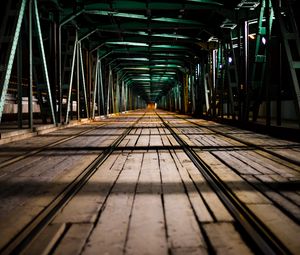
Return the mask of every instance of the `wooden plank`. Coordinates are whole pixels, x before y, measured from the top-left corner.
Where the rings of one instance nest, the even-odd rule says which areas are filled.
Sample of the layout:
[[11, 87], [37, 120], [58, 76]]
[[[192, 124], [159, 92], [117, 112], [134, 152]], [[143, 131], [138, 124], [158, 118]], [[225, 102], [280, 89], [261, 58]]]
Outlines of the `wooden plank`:
[[214, 191], [213, 191], [199, 171], [196, 167], [187, 169], [190, 175], [197, 187], [200, 192], [203, 199], [207, 205], [217, 221], [224, 221], [229, 222], [234, 220], [219, 198]]
[[99, 219], [98, 223], [95, 227], [82, 254], [97, 254], [100, 250], [102, 254], [121, 254], [124, 248], [127, 236], [128, 226], [133, 204], [134, 194], [142, 162], [143, 154], [139, 153], [131, 153], [128, 157], [123, 169], [111, 193], [106, 202], [105, 207]]
[[268, 162], [272, 163], [270, 162], [275, 162], [280, 164], [289, 168], [298, 171], [296, 172], [300, 172], [300, 167], [287, 161], [277, 157], [269, 153], [264, 151], [259, 151], [259, 150], [255, 152], [261, 155], [266, 158], [270, 159], [271, 161]]
[[259, 219], [269, 228], [286, 247], [290, 250], [292, 254], [299, 254], [300, 248], [300, 226], [294, 222], [278, 209], [274, 205], [268, 204], [252, 204], [248, 206]]
[[161, 135], [161, 139], [162, 139], [163, 146], [171, 146], [170, 140], [168, 138], [166, 134], [162, 134], [164, 135]]
[[244, 242], [240, 235], [235, 228], [232, 223], [210, 223], [202, 225], [212, 245], [212, 247], [216, 254], [222, 254], [231, 255], [242, 254], [244, 255], [249, 254], [253, 254], [249, 248]]
[[[245, 157], [251, 162], [255, 164], [258, 168], [262, 169], [262, 173], [274, 174], [275, 173], [279, 174], [284, 177], [289, 177], [300, 176], [299, 173], [292, 168], [278, 162], [271, 158], [268, 158], [267, 155], [271, 155], [267, 153], [262, 155], [262, 151], [256, 150], [254, 151], [240, 151], [239, 154], [241, 154]], [[267, 170], [265, 169], [267, 169], [273, 172], [267, 172]]]
[[[149, 130], [150, 129], [143, 129], [143, 131], [144, 135], [140, 135], [136, 144], [136, 146], [141, 147], [148, 147], [149, 145], [149, 140], [150, 136], [148, 134], [146, 135], [144, 134], [149, 133]], [[148, 131], [144, 131], [147, 130], [148, 130]]]
[[160, 135], [150, 135], [150, 140], [149, 145], [152, 146], [163, 146], [162, 140]]
[[172, 146], [179, 146], [179, 144], [178, 143], [172, 135], [167, 135], [167, 137]]
[[48, 226], [47, 226], [45, 230], [37, 237], [22, 254], [27, 255], [47, 255], [59, 239], [63, 233], [65, 229], [65, 224], [52, 224]]
[[54, 222], [77, 223], [92, 223], [96, 221], [99, 212], [114, 183], [118, 177], [119, 173], [123, 167], [124, 163], [127, 158], [127, 155], [118, 154], [113, 154], [106, 160], [104, 164], [100, 166], [98, 170], [91, 178], [87, 183], [79, 192], [63, 209], [60, 214], [56, 216]]
[[180, 254], [183, 250], [187, 251], [188, 250], [193, 251], [194, 254], [203, 254], [207, 253], [206, 244], [201, 233], [187, 195], [184, 190], [180, 177], [175, 164], [169, 152], [165, 151], [159, 152], [160, 167], [162, 179], [164, 204], [169, 246], [172, 254]]
[[218, 159], [227, 164], [241, 174], [249, 174], [253, 175], [258, 174], [262, 174], [256, 170], [250, 165], [247, 164], [234, 156], [236, 156], [234, 153], [233, 156], [230, 152], [220, 151], [213, 151], [212, 154], [218, 157]]
[[21, 206], [14, 211], [0, 216], [0, 231], [1, 235], [0, 242], [0, 248], [2, 248], [21, 230], [39, 213], [40, 213], [43, 208], [39, 207], [29, 207], [31, 208]]
[[[282, 190], [279, 192], [289, 199], [299, 206], [300, 206], [300, 194], [298, 194], [300, 191], [298, 184], [300, 181], [300, 177], [295, 177], [295, 179], [285, 178], [280, 175], [270, 175], [270, 179], [271, 178], [276, 181], [280, 183], [278, 184], [283, 184], [284, 186]], [[298, 191], [296, 187], [296, 185], [298, 187]], [[287, 191], [286, 189], [287, 187]]]
[[269, 198], [273, 201], [278, 204], [296, 218], [296, 219], [300, 220], [300, 208], [296, 205], [291, 202], [286, 198], [276, 191], [268, 187], [264, 181], [266, 180], [271, 181], [267, 179], [268, 178], [270, 177], [266, 176], [252, 176], [246, 175], [248, 176], [244, 176], [246, 180], [254, 186]]
[[211, 167], [214, 172], [231, 190], [241, 201], [247, 204], [250, 203], [271, 203], [268, 199], [249, 184], [240, 176], [234, 172], [229, 168], [223, 164], [215, 157], [209, 152], [199, 151], [197, 153], [202, 160]]
[[176, 151], [176, 154], [172, 155], [179, 171], [181, 178], [184, 183], [185, 186], [188, 193], [187, 193], [191, 202], [193, 208], [196, 214], [199, 221], [202, 222], [212, 222], [213, 218], [209, 212], [208, 209], [205, 204], [203, 199], [196, 188], [191, 177], [190, 177], [187, 169], [195, 168], [194, 164], [190, 161], [186, 154], [182, 151]]
[[137, 193], [135, 197], [133, 209], [128, 234], [128, 240], [125, 249], [125, 253], [134, 254], [154, 254], [152, 255], [161, 254], [168, 254], [168, 249], [166, 237], [166, 233], [164, 219], [163, 206], [161, 196], [161, 182], [158, 161], [158, 157], [157, 153], [145, 153], [141, 170], [141, 172], [137, 188]]
[[134, 147], [136, 143], [139, 136], [137, 135], [127, 135], [126, 138], [127, 139], [130, 141], [127, 143], [127, 147]]
[[92, 229], [93, 225], [91, 224], [72, 224], [65, 235], [64, 236], [62, 240], [61, 240], [53, 253], [53, 255], [80, 255], [83, 248], [87, 238]]

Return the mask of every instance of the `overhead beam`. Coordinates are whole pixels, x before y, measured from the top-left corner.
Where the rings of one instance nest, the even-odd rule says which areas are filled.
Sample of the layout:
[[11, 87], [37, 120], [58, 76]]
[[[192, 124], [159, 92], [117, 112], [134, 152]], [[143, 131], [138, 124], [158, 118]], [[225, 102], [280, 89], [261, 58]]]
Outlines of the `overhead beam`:
[[147, 9], [152, 10], [172, 10], [183, 9], [188, 10], [217, 9], [223, 7], [223, 4], [218, 1], [210, 0], [191, 0], [186, 3], [176, 3], [168, 1], [153, 2], [141, 1], [142, 2], [134, 1], [120, 1], [114, 0], [114, 1], [90, 4], [85, 4], [84, 8], [87, 10], [92, 10], [96, 9], [107, 10], [115, 9], [122, 10], [143, 10]]
[[204, 24], [198, 21], [194, 20], [190, 20], [177, 18], [161, 17], [149, 17], [145, 15], [132, 13], [127, 13], [112, 11], [106, 11], [97, 9], [95, 10], [85, 10], [85, 13], [88, 14], [98, 15], [115, 17], [119, 17], [133, 19], [143, 20], [152, 21], [156, 21], [169, 23], [184, 24], [202, 26], [204, 26]]

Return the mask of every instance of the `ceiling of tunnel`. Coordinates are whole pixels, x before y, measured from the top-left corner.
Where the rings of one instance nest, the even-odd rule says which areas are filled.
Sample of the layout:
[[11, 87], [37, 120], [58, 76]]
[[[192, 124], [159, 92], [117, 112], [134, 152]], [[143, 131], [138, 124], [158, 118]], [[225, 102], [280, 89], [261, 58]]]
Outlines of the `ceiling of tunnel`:
[[[87, 0], [52, 0], [61, 10], [62, 21], [75, 14], [76, 18], [65, 26], [76, 26], [79, 30], [79, 38], [90, 51], [99, 50], [100, 56], [106, 56], [105, 63], [110, 64], [112, 69], [121, 75], [128, 85], [133, 86], [138, 93], [147, 101], [156, 101], [176, 83], [179, 72], [188, 72], [197, 57], [201, 55], [207, 46], [207, 42], [213, 37], [222, 38], [224, 31], [220, 26], [225, 22], [234, 22], [236, 15], [236, 10], [239, 5], [255, 6], [260, 1], [216, 0], [184, 0], [180, 1], [156, 0], [141, 1], [137, 0], [109, 0], [105, 1]], [[248, 15], [256, 11], [246, 7]]]

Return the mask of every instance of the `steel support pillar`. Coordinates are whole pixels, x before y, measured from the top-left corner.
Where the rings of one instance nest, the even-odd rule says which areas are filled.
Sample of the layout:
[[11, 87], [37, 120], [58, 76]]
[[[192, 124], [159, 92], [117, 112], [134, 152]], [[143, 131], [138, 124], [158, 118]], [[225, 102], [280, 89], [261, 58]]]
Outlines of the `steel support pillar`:
[[79, 42], [79, 47], [80, 61], [81, 71], [82, 79], [83, 91], [85, 103], [86, 113], [87, 118], [89, 118], [90, 117], [89, 112], [88, 101], [87, 97], [86, 82], [84, 71], [84, 65], [83, 61], [82, 52], [81, 42]]
[[33, 57], [32, 38], [32, 0], [29, 0], [28, 11], [28, 18], [29, 40], [29, 77], [28, 96], [28, 120], [29, 128], [32, 129], [33, 127], [33, 111], [32, 107], [33, 87]]
[[[77, 120], [80, 120], [81, 116], [80, 101], [80, 74], [79, 69], [80, 71], [79, 52], [79, 47], [78, 36], [76, 35], [77, 40], [76, 53], [76, 85], [76, 94], [77, 98], [76, 102], [77, 114]], [[77, 32], [76, 33], [77, 35]]]
[[21, 128], [22, 128], [23, 121], [22, 118], [22, 80], [22, 40], [20, 37], [18, 45], [17, 60], [17, 65], [18, 83], [18, 94], [17, 98], [18, 104], [18, 127]]
[[42, 34], [40, 26], [38, 9], [37, 4], [37, 0], [34, 0], [35, 19], [38, 32], [39, 46], [42, 58], [43, 64], [44, 74], [46, 81], [48, 93], [50, 107], [51, 109], [53, 123], [56, 124], [56, 121], [55, 114], [53, 105], [52, 94], [49, 79], [48, 71], [45, 54], [43, 42]]
[[108, 82], [107, 97], [107, 109], [106, 114], [108, 115], [110, 111], [110, 98], [111, 92], [110, 94], [112, 79], [112, 73], [111, 66], [109, 66], [109, 77]]
[[77, 46], [78, 34], [76, 30], [76, 38], [74, 43], [73, 54], [71, 70], [70, 80], [69, 87], [67, 102], [67, 109], [65, 122], [67, 123], [69, 122], [69, 118], [70, 106], [71, 108], [71, 112], [73, 107], [71, 97], [72, 92], [72, 88], [74, 72], [75, 63], [76, 57]]
[[98, 85], [98, 69], [99, 61], [97, 56], [95, 71], [94, 85], [93, 100], [92, 115], [92, 119], [96, 118], [95, 117], [96, 102], [96, 98]]
[[270, 76], [271, 74], [269, 70], [270, 68], [270, 56], [271, 58], [270, 51], [270, 41], [271, 37], [270, 36], [271, 32], [270, 25], [270, 11], [271, 13], [270, 6], [270, 1], [267, 0], [266, 3], [266, 66], [265, 73], [266, 81], [265, 79], [266, 87], [266, 126], [267, 128], [271, 126], [271, 102], [270, 93], [271, 89], [270, 87], [271, 83], [270, 82]]
[[0, 123], [1, 123], [4, 106], [8, 87], [10, 79], [13, 66], [14, 60], [15, 55], [19, 37], [23, 19], [26, 6], [27, 0], [22, 0], [18, 17], [16, 28], [14, 32], [12, 46], [10, 50], [7, 66], [6, 72], [5, 72], [3, 85], [1, 93], [0, 102]]
[[184, 74], [183, 83], [184, 86], [183, 91], [184, 101], [183, 99], [184, 103], [184, 113], [187, 113], [188, 111], [188, 83], [189, 77], [188, 79], [188, 74]]

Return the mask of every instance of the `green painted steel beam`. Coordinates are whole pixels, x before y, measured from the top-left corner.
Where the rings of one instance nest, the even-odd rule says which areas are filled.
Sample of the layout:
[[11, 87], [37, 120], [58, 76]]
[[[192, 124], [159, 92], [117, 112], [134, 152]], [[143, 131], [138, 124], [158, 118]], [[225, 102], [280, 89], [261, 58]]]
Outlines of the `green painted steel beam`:
[[153, 10], [178, 10], [182, 9], [189, 10], [216, 9], [218, 9], [224, 5], [220, 1], [206, 0], [194, 0], [189, 0], [184, 3], [176, 3], [168, 1], [152, 2], [140, 1], [142, 2], [134, 1], [119, 1], [115, 0], [108, 3], [101, 3], [87, 4], [83, 7], [87, 10], [101, 9], [102, 10], [112, 10], [110, 9], [119, 10], [146, 10], [144, 9]]
[[[149, 51], [153, 50], [153, 51], [162, 49], [164, 52], [167, 48], [169, 50], [167, 51], [186, 50], [190, 50], [194, 47], [189, 47], [180, 45], [162, 44], [154, 44], [150, 45], [146, 43], [130, 42], [106, 42], [108, 43], [104, 43], [108, 46], [114, 47], [114, 46], [131, 46], [133, 47], [129, 47], [125, 48], [130, 52], [131, 50], [132, 52], [137, 51]], [[137, 49], [138, 46], [141, 49]], [[115, 52], [116, 48], [116, 47], [114, 49]]]
[[[194, 25], [181, 23], [167, 23], [157, 22], [153, 23], [143, 22], [132, 21], [130, 22], [123, 22], [118, 25], [116, 24], [101, 25], [101, 28], [107, 30], [117, 30], [115, 29], [119, 27], [120, 31], [142, 30], [147, 30], [149, 29], [154, 30], [152, 29], [159, 30], [175, 29], [186, 30], [202, 30], [203, 27], [198, 25]], [[207, 28], [207, 25], [203, 26]]]
[[108, 16], [117, 17], [134, 19], [150, 21], [154, 21], [170, 23], [182, 24], [195, 25], [200, 26], [204, 26], [204, 24], [198, 21], [194, 20], [190, 20], [177, 18], [161, 17], [147, 17], [146, 15], [131, 13], [127, 13], [112, 11], [106, 11], [97, 9], [95, 10], [85, 10], [86, 15], [87, 14], [97, 15]]
[[5, 74], [4, 77], [3, 86], [1, 91], [0, 104], [0, 124], [1, 122], [2, 116], [4, 108], [5, 101], [9, 83], [13, 66], [14, 60], [15, 55], [18, 42], [21, 28], [24, 14], [26, 8], [27, 0], [22, 0], [20, 7], [20, 8], [17, 21], [15, 30], [13, 36], [12, 45], [9, 53], [10, 55], [9, 56]]
[[[127, 35], [125, 34], [131, 35], [151, 37], [162, 38], [169, 38], [187, 40], [193, 40], [196, 38], [191, 38], [191, 37], [176, 33], [177, 34], [165, 33], [151, 33], [143, 31], [129, 31], [123, 30], [121, 31], [122, 35]], [[113, 29], [108, 30], [104, 29], [101, 27], [97, 28], [97, 30], [103, 32], [120, 33], [120, 31], [118, 27], [116, 25], [116, 29], [112, 30]]]

